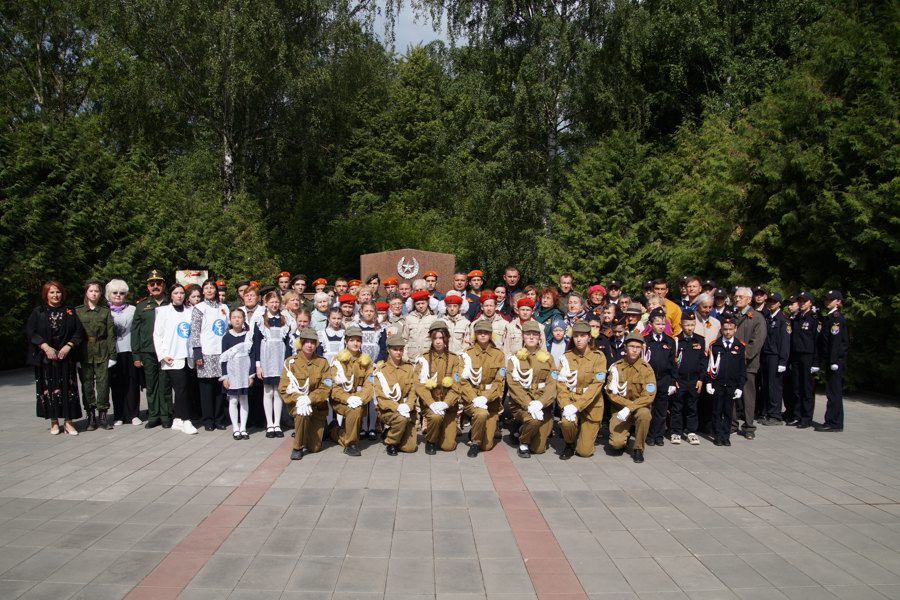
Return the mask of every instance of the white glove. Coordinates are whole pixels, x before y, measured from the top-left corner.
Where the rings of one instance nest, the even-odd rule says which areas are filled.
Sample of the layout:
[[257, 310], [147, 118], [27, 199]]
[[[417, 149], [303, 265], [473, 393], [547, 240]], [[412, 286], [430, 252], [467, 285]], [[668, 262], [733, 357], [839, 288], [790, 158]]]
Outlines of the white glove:
[[668, 387], [667, 393], [668, 395], [672, 395], [674, 394], [676, 390], [676, 386], [672, 385]]
[[577, 418], [577, 407], [571, 404], [564, 407], [562, 413], [563, 417], [569, 421], [573, 421], [574, 422]]
[[631, 412], [629, 408], [625, 407], [616, 413], [616, 417], [621, 421], [626, 421]]
[[818, 367], [811, 367], [810, 369], [810, 373], [813, 374], [819, 372], [820, 368]]
[[534, 400], [529, 403], [528, 407], [528, 411], [532, 418], [536, 420], [543, 420], [543, 406], [538, 400]]
[[738, 399], [742, 397], [742, 390], [738, 389], [736, 389], [734, 393], [733, 399]]
[[779, 365], [777, 368], [777, 372], [780, 373], [784, 373], [787, 369], [787, 367], [785, 366]]
[[399, 405], [397, 411], [402, 417], [406, 418], [410, 418], [410, 409], [409, 405], [403, 403]]
[[831, 371], [835, 371], [839, 370], [839, 365], [837, 364], [831, 364], [830, 367]]
[[709, 395], [713, 395], [715, 391], [714, 388], [711, 383], [707, 383], [706, 386], [706, 390]]
[[113, 359], [109, 359], [108, 362], [108, 368], [110, 368], [114, 367], [117, 363], [117, 361]]
[[308, 416], [312, 414], [312, 408], [310, 404], [297, 405], [297, 414], [300, 414], [302, 416]]
[[487, 405], [488, 401], [486, 397], [482, 396], [476, 396], [472, 401], [473, 406], [477, 408], [483, 409], [487, 409]]
[[362, 405], [362, 401], [360, 397], [353, 395], [355, 396], [350, 396], [347, 400], [347, 405], [352, 409], [358, 408]]
[[440, 401], [434, 401], [429, 407], [431, 411], [438, 415], [443, 416], [448, 407], [447, 403]]

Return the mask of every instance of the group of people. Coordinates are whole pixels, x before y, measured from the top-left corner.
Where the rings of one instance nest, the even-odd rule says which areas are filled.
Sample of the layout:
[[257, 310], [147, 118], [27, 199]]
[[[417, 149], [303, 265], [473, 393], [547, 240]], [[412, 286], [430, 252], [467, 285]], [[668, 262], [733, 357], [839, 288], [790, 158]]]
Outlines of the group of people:
[[[836, 432], [843, 430], [842, 379], [850, 343], [839, 290], [828, 291], [822, 316], [808, 291], [786, 299], [763, 288], [737, 287], [730, 296], [710, 281], [691, 275], [679, 279], [680, 297], [671, 300], [666, 279], [648, 281], [632, 296], [617, 281], [589, 286], [583, 295], [575, 290], [572, 274], [563, 273], [555, 286], [521, 286], [519, 269], [508, 267], [500, 284], [486, 288], [481, 270], [454, 274], [450, 291], [440, 292], [435, 271], [413, 281], [370, 275], [363, 280], [312, 280], [314, 291], [307, 299], [307, 276], [280, 272], [269, 287], [247, 280], [236, 282], [232, 299], [224, 281], [209, 279], [195, 286], [167, 285], [163, 273], [155, 269], [147, 276], [147, 297], [132, 305], [127, 303], [128, 286], [120, 279], [86, 282], [83, 305], [71, 309], [58, 282], [48, 281], [26, 327], [36, 377], [37, 415], [51, 421], [51, 433], [79, 434], [73, 421], [82, 417], [77, 375], [89, 431], [128, 423], [197, 434], [196, 422], [209, 431], [231, 427], [234, 440], [247, 440], [254, 410], [263, 407], [266, 437], [284, 438], [285, 418], [293, 418], [293, 460], [320, 449], [330, 439], [351, 456], [360, 456], [359, 439], [382, 440], [389, 455], [416, 451], [421, 430], [427, 454], [454, 450], [465, 428], [469, 457], [491, 449], [505, 427], [521, 458], [545, 452], [551, 435], [563, 438], [559, 458], [592, 457], [606, 427], [609, 454], [622, 454], [633, 437], [632, 459], [642, 463], [646, 445], [699, 444], [702, 431], [718, 446], [730, 446], [734, 432], [754, 440], [757, 424], [812, 427], [815, 375], [824, 371], [828, 406], [819, 431]], [[140, 387], [146, 391], [147, 423], [138, 416]], [[114, 416], [108, 414], [111, 394]]]

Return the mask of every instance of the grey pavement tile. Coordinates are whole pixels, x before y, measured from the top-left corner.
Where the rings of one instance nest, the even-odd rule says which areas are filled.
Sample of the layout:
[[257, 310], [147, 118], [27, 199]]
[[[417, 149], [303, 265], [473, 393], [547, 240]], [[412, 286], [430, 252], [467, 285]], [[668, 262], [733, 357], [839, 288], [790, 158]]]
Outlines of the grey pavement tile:
[[477, 531], [509, 531], [510, 528], [504, 512], [502, 508], [494, 507], [488, 508], [469, 508], [468, 513], [472, 528]]
[[279, 526], [307, 528], [311, 529], [316, 526], [324, 506], [316, 505], [295, 505], [288, 508], [283, 514], [279, 522]]
[[237, 589], [233, 591], [227, 596], [228, 600], [279, 600], [283, 593], [281, 589]]
[[188, 587], [181, 591], [181, 592], [178, 596], [178, 600], [220, 600], [228, 597], [232, 590], [223, 588], [194, 588]]
[[389, 559], [385, 557], [347, 557], [344, 561], [335, 588], [335, 593], [375, 593], [384, 594], [388, 573]]
[[399, 558], [403, 557], [410, 558], [430, 558], [434, 557], [434, 543], [432, 531], [421, 531], [417, 530], [411, 531], [396, 530], [393, 535], [391, 550], [391, 558]]
[[862, 585], [854, 585], [852, 586], [825, 586], [825, 589], [834, 596], [843, 600], [884, 600], [885, 596], [873, 587]]
[[325, 592], [332, 593], [338, 579], [343, 561], [343, 557], [310, 556], [300, 558], [285, 587], [285, 591]]
[[239, 528], [235, 528], [220, 546], [217, 550], [218, 553], [229, 553], [255, 555], [259, 553], [261, 548], [270, 536], [273, 531], [267, 529]]
[[435, 586], [437, 594], [484, 594], [484, 587], [478, 560], [465, 558], [435, 560]]
[[8, 546], [0, 548], [0, 574], [3, 573], [27, 559], [41, 549], [35, 547], [28, 547]]
[[167, 524], [158, 526], [137, 541], [132, 548], [135, 550], [150, 551], [169, 551], [173, 548], [186, 536], [192, 531], [194, 527], [189, 525], [172, 525]]
[[708, 555], [728, 555], [733, 553], [712, 536], [707, 530], [695, 529], [685, 529], [683, 530], [673, 530], [670, 532], [673, 537], [693, 554], [697, 556]]
[[614, 558], [613, 561], [628, 583], [637, 593], [679, 591], [676, 584], [653, 558]]
[[47, 581], [88, 584], [92, 580], [110, 565], [118, 559], [121, 553], [116, 550], [102, 550], [91, 548], [84, 550], [47, 577]]
[[775, 586], [779, 588], [811, 586], [815, 586], [816, 582], [801, 571], [786, 561], [782, 556], [770, 554], [751, 554], [740, 557]]
[[263, 529], [263, 533], [270, 533], [260, 548], [259, 552], [265, 554], [269, 554], [293, 556], [300, 556], [312, 531], [311, 529], [295, 528], [281, 526], [269, 532]]
[[18, 598], [38, 583], [37, 581], [13, 580], [0, 579], [0, 597], [12, 599]]
[[333, 595], [331, 591], [284, 591], [280, 597], [281, 600], [333, 600]]
[[860, 585], [864, 583], [840, 568], [839, 562], [831, 561], [820, 555], [813, 552], [788, 554], [783, 558], [802, 571], [818, 584], [824, 586], [833, 585], [837, 586]]
[[73, 595], [71, 600], [123, 600], [133, 588], [129, 585], [93, 584], [82, 588]]
[[477, 553], [480, 558], [508, 558], [519, 557], [520, 553], [515, 539], [511, 531], [484, 531], [475, 529], [474, 534]]
[[359, 529], [358, 528], [353, 532], [347, 552], [347, 557], [389, 557], [391, 553], [392, 537], [392, 531], [382, 531]]
[[283, 590], [298, 562], [298, 557], [290, 556], [268, 555], [259, 554], [255, 556], [241, 577], [236, 587], [240, 589], [265, 590]]
[[613, 558], [634, 558], [649, 557], [650, 553], [646, 550], [630, 531], [610, 531], [597, 536], [598, 541], [605, 551], [607, 555]]
[[857, 579], [870, 585], [900, 585], [900, 575], [887, 570], [870, 560], [858, 554], [852, 553], [841, 555], [829, 555], [826, 558], [838, 567]]
[[633, 536], [642, 547], [653, 557], [691, 556], [691, 552], [686, 549], [682, 544], [666, 531], [662, 530], [655, 530], [637, 529], [632, 531]]
[[707, 555], [698, 557], [705, 566], [711, 572], [729, 588], [733, 589], [742, 588], [769, 588], [772, 584], [764, 577], [738, 556], [724, 555]]
[[388, 507], [371, 507], [363, 505], [357, 515], [356, 524], [356, 529], [371, 530], [376, 531], [385, 532], [389, 535], [394, 528], [396, 508], [392, 506]]
[[248, 513], [240, 523], [239, 528], [260, 528], [271, 529], [278, 525], [279, 522], [286, 511], [286, 507], [278, 506], [265, 506], [255, 505]]
[[316, 528], [311, 533], [303, 551], [303, 556], [337, 556], [342, 557], [346, 555], [352, 533], [352, 529], [322, 529]]
[[203, 588], [230, 589], [236, 587], [246, 569], [254, 558], [250, 556], [236, 554], [218, 553], [213, 555], [188, 584], [187, 588]]
[[487, 594], [515, 594], [521, 598], [521, 594], [534, 595], [534, 590], [522, 559], [500, 558], [490, 559], [482, 558], [480, 562], [483, 581]]
[[33, 581], [42, 581], [77, 555], [81, 551], [74, 549], [43, 548], [5, 571], [1, 576], [5, 579], [17, 579]]
[[472, 558], [476, 557], [476, 550], [474, 538], [472, 532], [467, 529], [460, 529], [458, 530], [437, 530], [433, 532], [434, 548], [434, 554], [436, 559], [449, 558]]
[[164, 552], [127, 551], [120, 554], [119, 558], [105, 569], [92, 581], [101, 584], [128, 584], [135, 585], [143, 579], [165, 556]]
[[589, 594], [628, 594], [634, 591], [611, 558], [604, 556], [596, 555], [573, 558], [569, 556], [569, 561], [584, 591]]
[[404, 596], [425, 596], [434, 598], [435, 590], [434, 561], [429, 557], [423, 557], [413, 561], [406, 557], [390, 557], [385, 592], [386, 596], [392, 599]]
[[656, 561], [675, 582], [682, 591], [703, 590], [725, 590], [724, 584], [695, 557], [675, 556], [656, 557]]
[[23, 600], [66, 600], [79, 591], [80, 586], [66, 583], [43, 581], [32, 587], [19, 597]]
[[434, 530], [447, 529], [451, 530], [462, 529], [471, 529], [472, 525], [469, 516], [469, 512], [467, 508], [445, 507], [436, 507], [432, 508], [433, 526]]

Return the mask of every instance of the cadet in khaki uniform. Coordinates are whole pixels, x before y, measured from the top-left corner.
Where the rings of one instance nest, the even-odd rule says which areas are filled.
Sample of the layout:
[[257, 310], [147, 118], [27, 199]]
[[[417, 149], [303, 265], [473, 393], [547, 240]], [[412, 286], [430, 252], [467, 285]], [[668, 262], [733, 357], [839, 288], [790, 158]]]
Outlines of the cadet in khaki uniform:
[[464, 405], [464, 412], [471, 420], [469, 457], [476, 457], [480, 450], [491, 450], [494, 445], [494, 438], [502, 405], [502, 400], [506, 373], [504, 353], [494, 346], [491, 340], [492, 328], [490, 323], [482, 320], [474, 325], [475, 345], [470, 348], [461, 356], [463, 362], [460, 391]]
[[461, 315], [460, 311], [463, 299], [458, 292], [448, 292], [444, 300], [446, 314], [443, 320], [447, 326], [450, 336], [449, 347], [449, 351], [455, 354], [460, 355], [471, 346], [470, 322], [466, 317]]
[[516, 421], [520, 422], [518, 455], [523, 458], [530, 458], [532, 453], [540, 454], [546, 451], [546, 442], [553, 425], [552, 405], [557, 393], [556, 379], [559, 373], [554, 371], [550, 353], [540, 347], [542, 326], [532, 319], [523, 325], [523, 335], [524, 347], [508, 358], [506, 379], [510, 401], [510, 408]]
[[635, 438], [633, 454], [634, 463], [644, 462], [643, 451], [651, 419], [651, 406], [656, 394], [656, 380], [652, 367], [641, 357], [645, 341], [642, 336], [632, 332], [625, 337], [626, 357], [614, 363], [609, 370], [606, 387], [612, 407], [613, 414], [610, 421], [609, 445], [614, 453], [621, 453], [627, 445], [631, 424], [635, 425]]
[[293, 440], [292, 460], [300, 460], [305, 453], [314, 453], [321, 450], [328, 411], [328, 399], [331, 393], [332, 382], [328, 362], [325, 358], [317, 356], [315, 352], [318, 342], [318, 337], [314, 329], [306, 328], [299, 333], [300, 352], [285, 361], [280, 379], [278, 391], [294, 419], [295, 434]]
[[165, 282], [161, 272], [153, 269], [146, 279], [149, 296], [137, 303], [131, 327], [132, 343], [132, 353], [135, 367], [142, 370], [144, 375], [144, 384], [148, 408], [148, 415], [145, 428], [150, 429], [162, 425], [163, 429], [172, 427], [173, 405], [171, 388], [166, 371], [160, 369], [160, 360], [156, 353], [153, 336], [157, 307], [168, 304], [168, 294], [164, 291]]
[[350, 325], [345, 329], [344, 336], [345, 349], [338, 353], [331, 367], [331, 378], [333, 382], [331, 394], [331, 401], [334, 412], [341, 416], [341, 424], [331, 429], [331, 439], [344, 447], [344, 454], [356, 457], [361, 455], [357, 445], [363, 412], [372, 397], [372, 387], [374, 368], [371, 358], [368, 354], [361, 351], [362, 341], [362, 330], [356, 325]]
[[501, 315], [496, 312], [496, 296], [493, 291], [486, 291], [481, 294], [479, 301], [482, 309], [481, 316], [476, 319], [471, 327], [470, 337], [474, 339], [474, 323], [482, 321], [486, 321], [492, 325], [492, 340], [495, 346], [502, 350], [505, 345], [508, 323]]
[[[90, 280], [85, 285], [84, 303], [74, 309], [84, 328], [85, 341], [80, 348], [80, 374], [83, 396], [83, 405], [88, 418], [86, 430], [92, 431], [98, 428], [113, 429], [113, 424], [107, 421], [107, 412], [109, 408], [109, 368], [116, 363], [116, 338], [110, 309], [98, 304], [101, 294], [102, 284], [96, 280]], [[95, 411], [100, 411], [98, 417]]]
[[415, 361], [415, 373], [417, 380], [416, 391], [427, 423], [426, 436], [426, 454], [435, 455], [438, 447], [444, 451], [452, 451], [456, 449], [457, 421], [457, 403], [460, 398], [460, 374], [462, 370], [462, 360], [456, 355], [449, 352], [449, 332], [445, 323], [439, 319], [429, 326], [430, 348]]
[[566, 445], [559, 458], [567, 460], [577, 453], [581, 457], [593, 457], [595, 440], [599, 432], [604, 410], [602, 391], [606, 376], [607, 365], [603, 353], [590, 348], [591, 328], [587, 322], [579, 322], [573, 326], [573, 337], [569, 349], [560, 359], [557, 387], [557, 398], [561, 411], [560, 429]]
[[[517, 301], [516, 306], [517, 316], [513, 315], [511, 321], [506, 324], [506, 330], [503, 349], [506, 356], [509, 356], [521, 349], [523, 345], [523, 324], [532, 319], [535, 303], [531, 298], [523, 297]], [[542, 326], [540, 344], [542, 348], [546, 348], [546, 335]]]
[[428, 347], [430, 326], [436, 319], [429, 309], [429, 297], [428, 292], [421, 290], [412, 294], [413, 305], [414, 309], [406, 315], [405, 320], [407, 338], [404, 356], [405, 360], [413, 363]]
[[416, 390], [413, 366], [403, 362], [405, 341], [401, 335], [395, 334], [387, 339], [388, 358], [375, 372], [373, 388], [379, 420], [386, 429], [382, 434], [388, 455], [396, 456], [399, 451], [410, 453], [417, 451], [417, 443], [415, 422], [411, 415], [415, 407]]

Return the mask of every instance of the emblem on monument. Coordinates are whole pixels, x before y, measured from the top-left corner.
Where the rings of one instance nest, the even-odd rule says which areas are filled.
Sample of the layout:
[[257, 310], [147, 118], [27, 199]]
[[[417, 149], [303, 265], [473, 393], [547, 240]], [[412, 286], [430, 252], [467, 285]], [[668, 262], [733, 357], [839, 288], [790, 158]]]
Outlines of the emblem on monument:
[[419, 264], [416, 258], [413, 257], [411, 262], [407, 261], [405, 256], [400, 258], [397, 264], [397, 272], [403, 279], [412, 279], [419, 273]]

